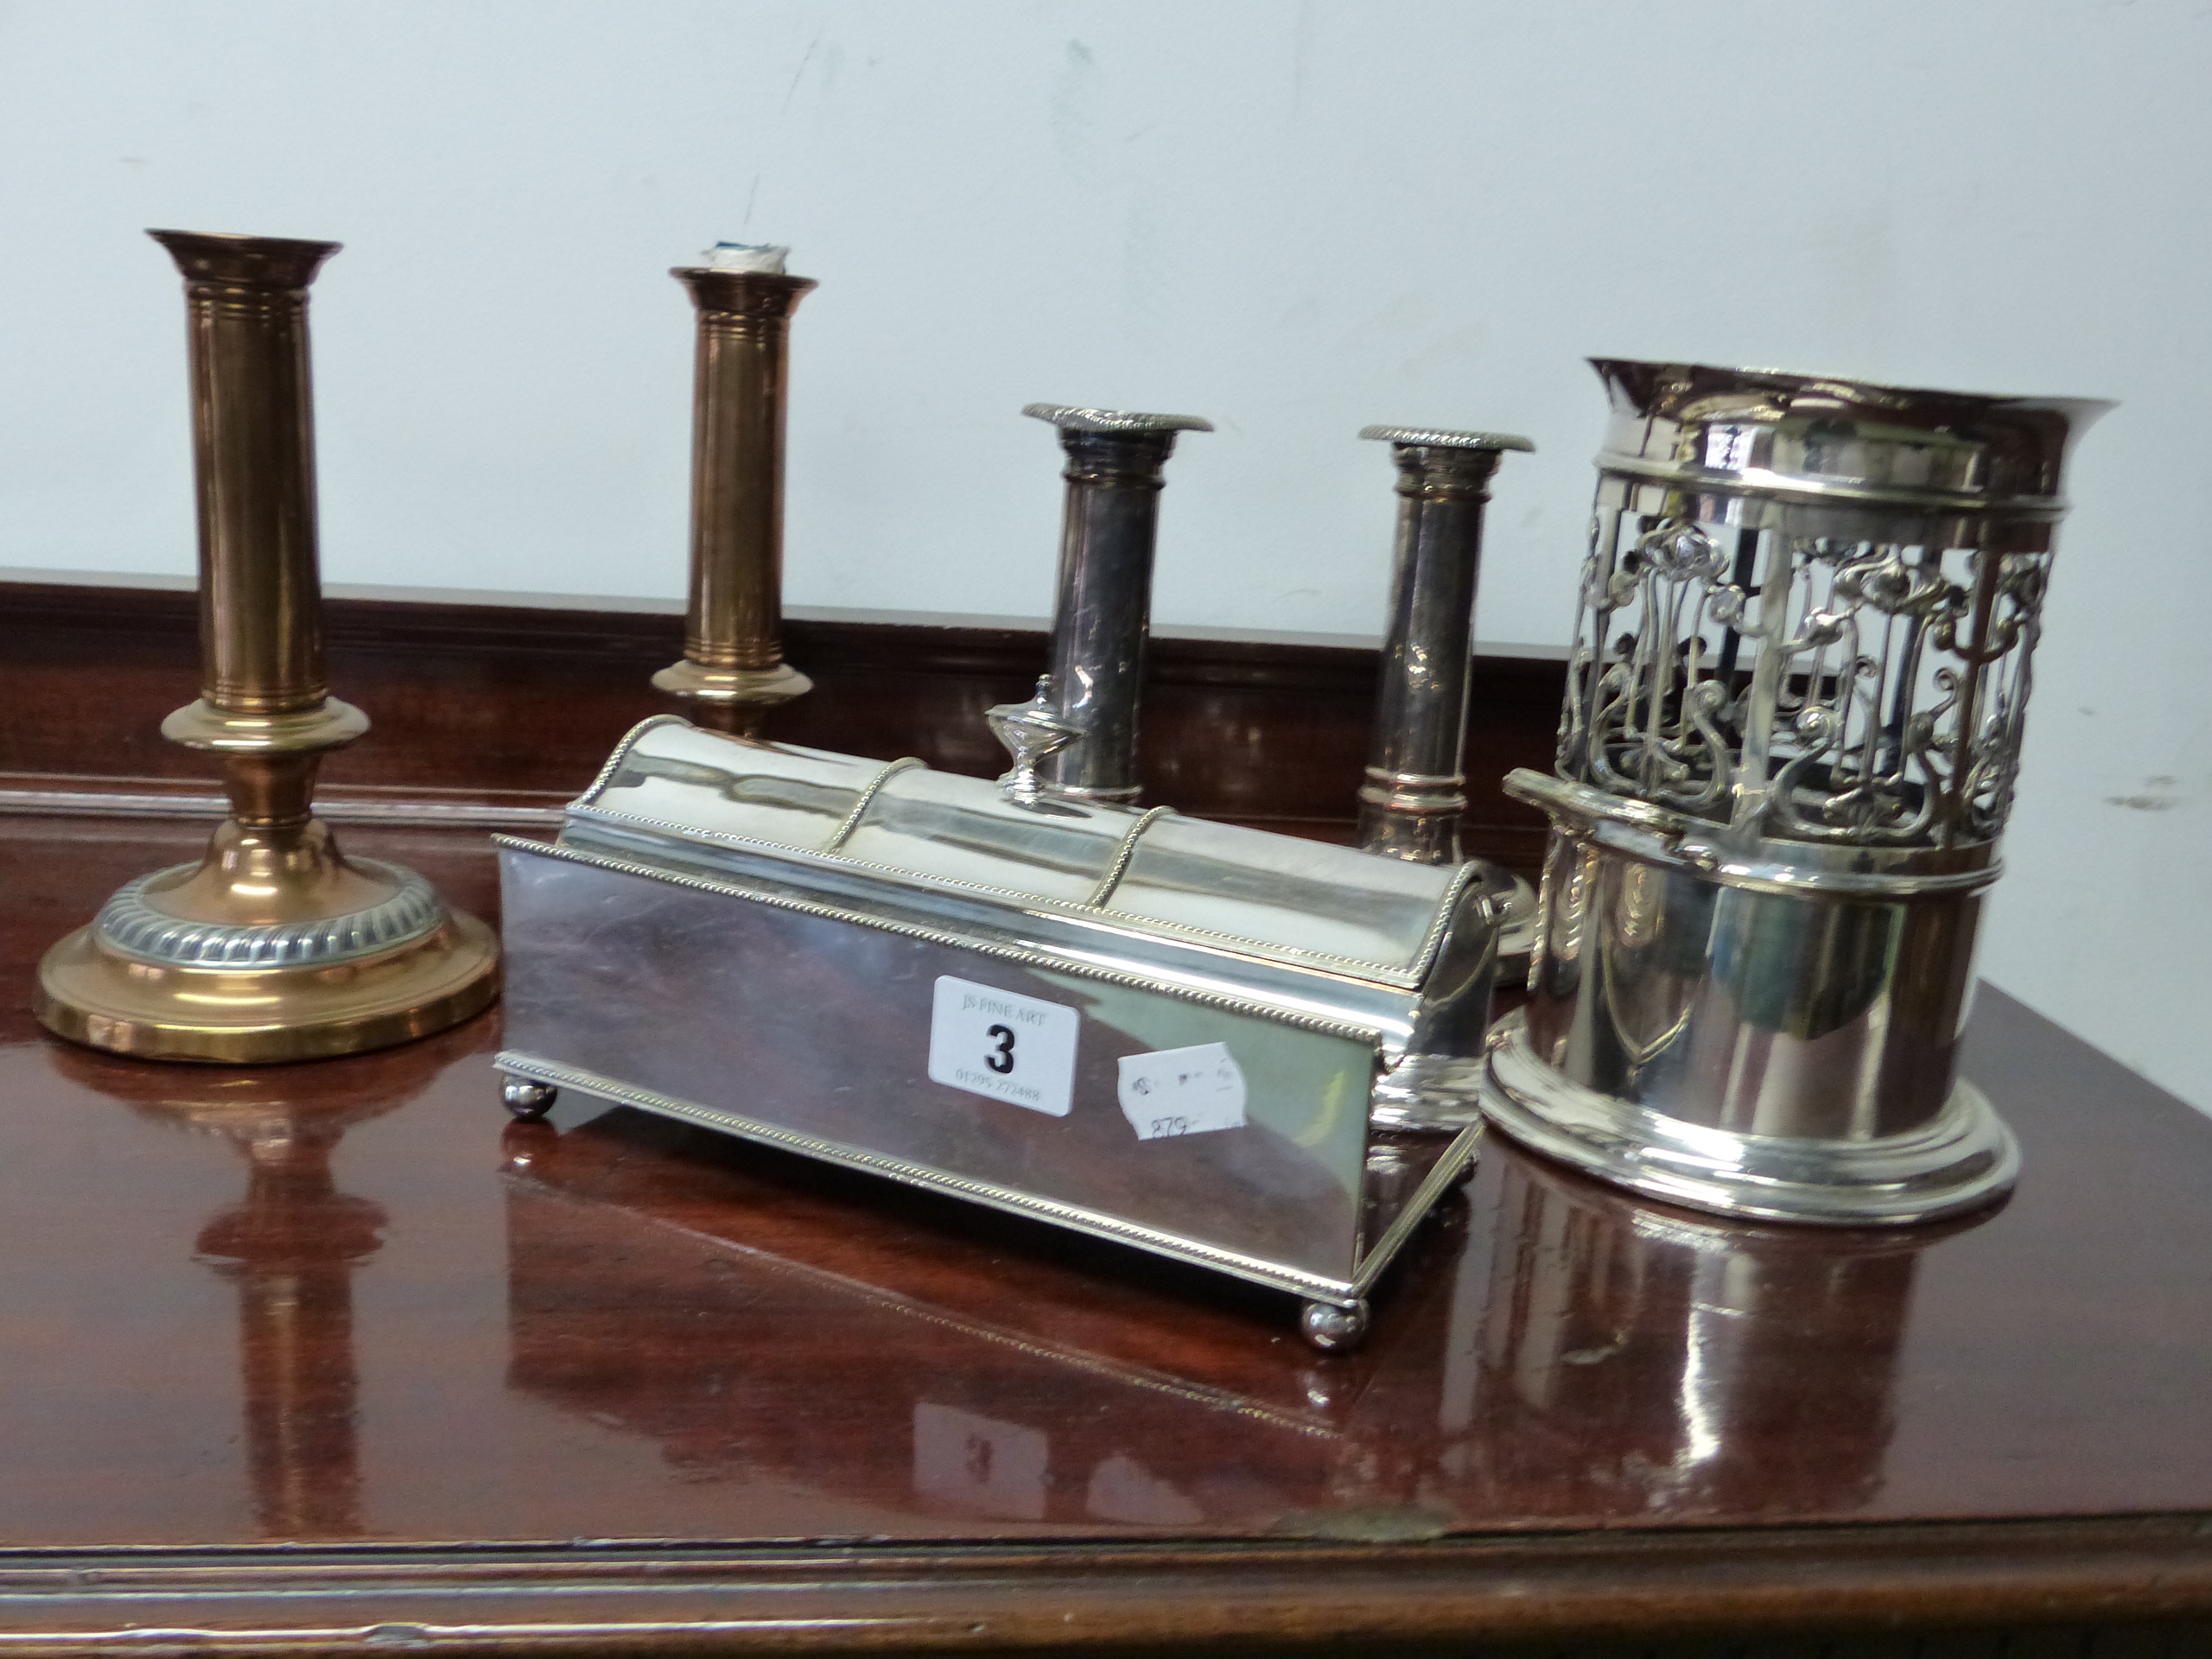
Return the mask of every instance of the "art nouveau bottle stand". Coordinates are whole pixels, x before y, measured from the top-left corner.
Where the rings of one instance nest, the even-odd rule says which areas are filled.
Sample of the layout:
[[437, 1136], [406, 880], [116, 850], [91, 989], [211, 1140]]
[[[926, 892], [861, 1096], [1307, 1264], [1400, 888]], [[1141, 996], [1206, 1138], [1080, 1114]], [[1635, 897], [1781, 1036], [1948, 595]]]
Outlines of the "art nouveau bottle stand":
[[1910, 1222], [1982, 1205], [2012, 1184], [2018, 1160], [2012, 1135], [1955, 1065], [1972, 990], [1974, 938], [2012, 797], [2069, 443], [2107, 404], [1902, 390], [1834, 378], [1607, 360], [1596, 365], [1612, 400], [1554, 776], [1514, 772], [1507, 791], [1544, 807], [1552, 821], [1529, 1003], [1495, 1033], [1484, 1103], [1497, 1126], [1537, 1148], [1654, 1197], [1726, 1215], [1854, 1224]]

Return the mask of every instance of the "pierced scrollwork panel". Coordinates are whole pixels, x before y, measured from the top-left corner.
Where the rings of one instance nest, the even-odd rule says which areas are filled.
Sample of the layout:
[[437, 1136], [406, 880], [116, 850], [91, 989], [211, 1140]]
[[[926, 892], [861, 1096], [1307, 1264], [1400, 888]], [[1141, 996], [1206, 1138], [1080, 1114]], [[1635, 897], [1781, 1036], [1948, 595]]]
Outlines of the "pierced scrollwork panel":
[[2012, 798], [2049, 556], [1781, 534], [1630, 511], [1599, 512], [1586, 562], [1558, 758], [1563, 777], [1764, 836], [1812, 842], [1892, 846], [1944, 846], [1995, 839]]
[[1734, 665], [1720, 666], [1726, 643], [1712, 616], [1716, 596], [1729, 591], [1730, 558], [1713, 533], [1683, 519], [1647, 522], [1638, 514], [1600, 518], [1583, 576], [1577, 642], [1561, 734], [1562, 772], [1611, 791], [1705, 815], [1724, 807], [1732, 773], [1733, 736], [1727, 686]]

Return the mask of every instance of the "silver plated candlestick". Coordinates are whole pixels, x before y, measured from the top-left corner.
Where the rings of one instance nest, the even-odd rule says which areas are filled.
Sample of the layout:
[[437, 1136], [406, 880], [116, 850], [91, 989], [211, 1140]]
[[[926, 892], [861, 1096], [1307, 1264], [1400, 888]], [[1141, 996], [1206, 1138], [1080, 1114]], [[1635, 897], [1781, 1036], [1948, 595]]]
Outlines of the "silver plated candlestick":
[[1164, 486], [1163, 469], [1179, 431], [1212, 431], [1211, 423], [1196, 416], [1135, 413], [1036, 404], [1021, 412], [1056, 426], [1066, 456], [1066, 494], [1049, 682], [1039, 689], [1054, 716], [1076, 735], [1042, 760], [1043, 782], [1059, 793], [1083, 799], [1129, 802], [1139, 795], [1136, 759], [1139, 704], [1144, 669], [1160, 492]]
[[1370, 760], [1361, 790], [1358, 844], [1363, 850], [1430, 864], [1459, 861], [1459, 822], [1467, 805], [1463, 767], [1473, 614], [1478, 576], [1482, 526], [1490, 480], [1504, 453], [1534, 451], [1527, 438], [1499, 434], [1370, 425], [1359, 436], [1391, 443], [1399, 499], [1389, 614]]
[[[1360, 790], [1359, 849], [1415, 863], [1450, 866], [1462, 861], [1459, 831], [1467, 801], [1464, 768], [1473, 613], [1478, 577], [1482, 522], [1491, 478], [1504, 452], [1533, 450], [1526, 438], [1492, 433], [1370, 426], [1359, 436], [1391, 442], [1399, 499], [1389, 624], [1383, 649], [1370, 758]], [[1480, 1064], [1441, 1052], [1415, 1052], [1379, 1079], [1370, 1107], [1376, 1128], [1395, 1131], [1456, 1132], [1480, 1120], [1474, 1091]], [[1499, 936], [1493, 976], [1524, 975], [1534, 936], [1535, 896], [1526, 882], [1485, 865], [1482, 875], [1498, 915]]]
[[1537, 1148], [1649, 1195], [1720, 1214], [1845, 1224], [1907, 1222], [1973, 1207], [2010, 1186], [2018, 1168], [2014, 1141], [1980, 1092], [1954, 1077], [1982, 895], [1999, 874], [1998, 843], [2012, 799], [2065, 457], [2072, 439], [2109, 404], [1904, 390], [1834, 378], [1667, 364], [1598, 361], [1611, 404], [1554, 777], [1516, 771], [1506, 787], [1553, 818], [1529, 1003], [1493, 1033], [1483, 1103], [1496, 1125]]
[[[1361, 789], [1358, 843], [1360, 849], [1419, 862], [1448, 863], [1460, 861], [1460, 823], [1467, 807], [1464, 760], [1469, 712], [1469, 677], [1484, 518], [1491, 478], [1504, 452], [1534, 452], [1529, 440], [1512, 435], [1370, 425], [1359, 437], [1391, 443], [1399, 500], [1390, 604], [1370, 753]], [[1537, 930], [1534, 889], [1512, 877], [1512, 894], [1497, 947], [1500, 980], [1523, 978]]]

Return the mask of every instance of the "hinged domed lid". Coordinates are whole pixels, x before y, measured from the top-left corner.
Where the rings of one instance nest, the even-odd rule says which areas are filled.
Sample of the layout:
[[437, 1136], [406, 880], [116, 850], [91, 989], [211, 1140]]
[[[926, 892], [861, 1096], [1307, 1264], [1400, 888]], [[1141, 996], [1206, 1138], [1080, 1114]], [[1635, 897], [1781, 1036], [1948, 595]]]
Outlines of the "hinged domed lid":
[[882, 762], [792, 746], [733, 739], [662, 715], [635, 728], [569, 814], [572, 832], [603, 823], [702, 847], [779, 850], [810, 865], [872, 874], [888, 881], [981, 896], [1009, 908], [1070, 914], [1269, 961], [1397, 983], [1424, 972], [1473, 868], [1422, 866], [1268, 832], [1109, 804], [1011, 796], [988, 780], [935, 772], [916, 760]]

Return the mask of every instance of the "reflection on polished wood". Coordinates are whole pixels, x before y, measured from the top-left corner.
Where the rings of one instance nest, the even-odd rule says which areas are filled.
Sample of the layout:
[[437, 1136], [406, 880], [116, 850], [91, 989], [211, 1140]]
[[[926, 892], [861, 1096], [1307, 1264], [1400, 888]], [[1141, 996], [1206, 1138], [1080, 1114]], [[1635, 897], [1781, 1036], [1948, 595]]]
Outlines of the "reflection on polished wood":
[[[1700, 1652], [1725, 1628], [1745, 1653], [1998, 1653], [1993, 1629], [2036, 1624], [2110, 1643], [2126, 1620], [2165, 1620], [2149, 1651], [2197, 1651], [2212, 1602], [2212, 1125], [1999, 995], [1985, 995], [1965, 1064], [2028, 1141], [2029, 1178], [2005, 1208], [1943, 1230], [1867, 1235], [1727, 1228], [1643, 1205], [1501, 1144], [1379, 1296], [1370, 1344], [1345, 1357], [1305, 1350], [1267, 1293], [660, 1121], [566, 1099], [547, 1126], [507, 1126], [490, 1066], [497, 1014], [387, 1052], [293, 1068], [172, 1070], [73, 1049], [36, 1032], [25, 1005], [29, 957], [49, 920], [197, 836], [192, 827], [0, 819], [8, 1004], [0, 1015], [0, 1211], [10, 1236], [0, 1311], [12, 1358], [0, 1395], [0, 1628], [114, 1647], [125, 1626], [269, 1632], [278, 1647], [345, 1646], [373, 1629], [474, 1631], [477, 1644], [985, 1650], [1194, 1651], [1235, 1637], [1253, 1651], [1469, 1651], [1473, 1635], [1550, 1652]], [[359, 830], [365, 854], [403, 856], [480, 914], [495, 906], [492, 861], [475, 834]], [[1923, 1648], [1761, 1645], [1792, 1635], [1955, 1630]]]
[[[130, 1107], [149, 1121], [221, 1139], [243, 1155], [247, 1173], [243, 1201], [213, 1216], [194, 1242], [197, 1257], [238, 1288], [238, 1365], [248, 1469], [259, 1530], [272, 1538], [359, 1536], [357, 1370], [353, 1325], [352, 1277], [378, 1249], [388, 1218], [381, 1205], [338, 1191], [331, 1160], [348, 1128], [402, 1107], [412, 1096], [384, 1078], [286, 1066], [175, 1074], [156, 1098], [133, 1100]], [[103, 1085], [99, 1062], [85, 1051], [56, 1046], [50, 1057], [57, 1071], [97, 1090]]]
[[246, 1202], [214, 1219], [198, 1239], [199, 1251], [239, 1289], [241, 1365], [249, 1461], [259, 1527], [270, 1536], [359, 1536], [356, 1368], [353, 1343], [351, 1283], [353, 1269], [377, 1249], [385, 1215], [377, 1205], [336, 1192], [328, 1165], [336, 1136], [287, 1126], [249, 1142], [251, 1175]]

